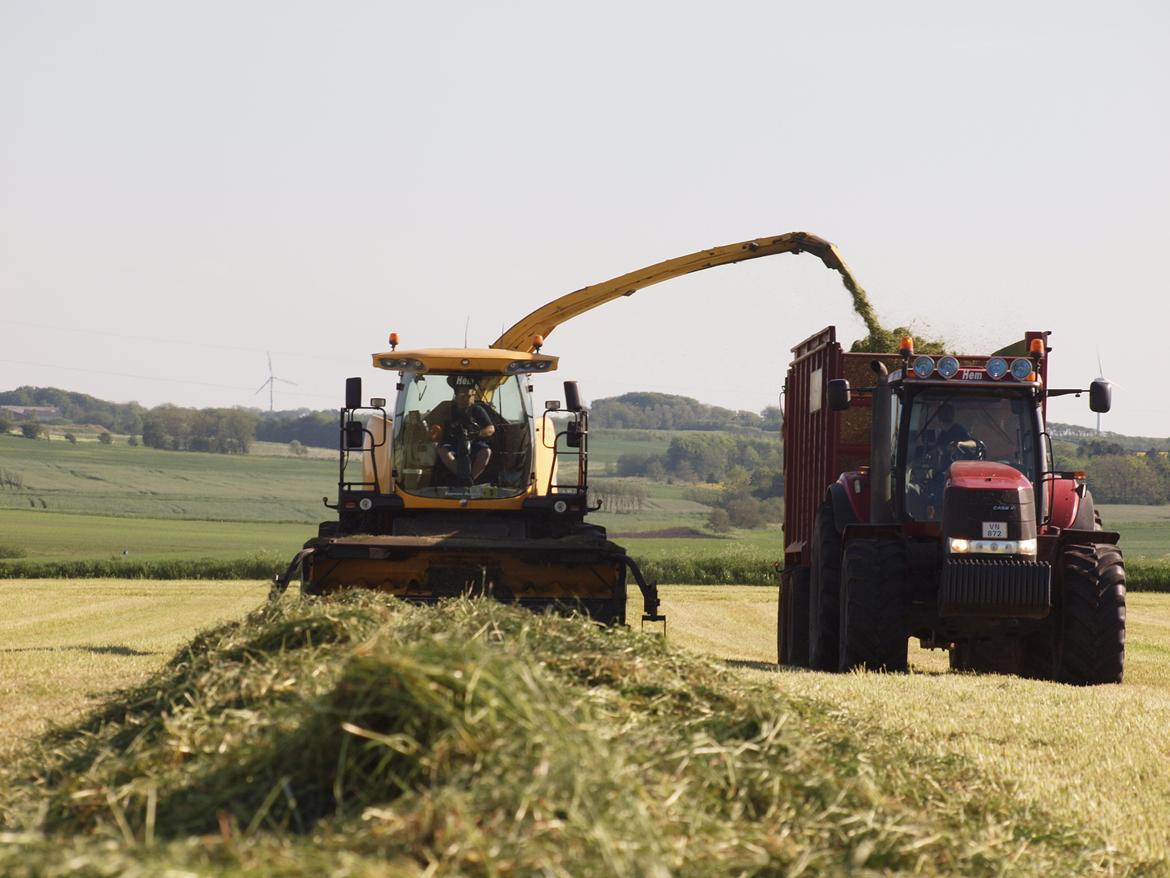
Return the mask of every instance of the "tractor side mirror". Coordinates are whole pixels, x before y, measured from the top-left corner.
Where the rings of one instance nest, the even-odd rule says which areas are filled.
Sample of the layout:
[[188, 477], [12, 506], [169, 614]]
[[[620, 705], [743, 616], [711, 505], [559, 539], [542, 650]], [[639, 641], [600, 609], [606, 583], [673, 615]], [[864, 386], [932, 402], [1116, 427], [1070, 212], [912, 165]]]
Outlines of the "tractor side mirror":
[[566, 406], [567, 411], [580, 412], [582, 409], [577, 383], [576, 381], [565, 381], [564, 386]]
[[851, 407], [851, 391], [848, 379], [831, 379], [827, 386], [827, 393], [829, 408], [833, 411], [844, 411]]
[[359, 449], [363, 447], [364, 441], [364, 428], [361, 422], [356, 421], [352, 421], [346, 424], [345, 431], [345, 440], [347, 449]]
[[1091, 382], [1089, 390], [1089, 406], [1092, 411], [1098, 413], [1110, 412], [1111, 407], [1111, 399], [1112, 387], [1110, 382], [1106, 379], [1098, 378]]
[[583, 437], [583, 433], [580, 421], [574, 418], [567, 426], [566, 443], [568, 447], [574, 448], [578, 448], [582, 447]]
[[362, 408], [362, 381], [361, 377], [351, 377], [346, 379], [345, 408], [352, 409]]

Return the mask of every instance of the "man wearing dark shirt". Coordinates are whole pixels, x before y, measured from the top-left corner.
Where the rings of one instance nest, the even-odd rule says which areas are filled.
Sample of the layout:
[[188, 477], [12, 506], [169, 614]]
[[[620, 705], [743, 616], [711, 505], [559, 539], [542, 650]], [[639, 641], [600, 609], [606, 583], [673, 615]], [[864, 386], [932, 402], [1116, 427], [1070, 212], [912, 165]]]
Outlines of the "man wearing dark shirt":
[[[471, 379], [465, 376], [456, 376], [455, 381], [455, 394], [453, 402], [443, 402], [428, 415], [432, 437], [436, 444], [439, 459], [449, 471], [471, 484], [483, 473], [491, 458], [490, 437], [496, 432], [490, 416], [482, 404], [476, 403], [476, 388]], [[461, 473], [460, 458], [466, 449], [466, 468]]]

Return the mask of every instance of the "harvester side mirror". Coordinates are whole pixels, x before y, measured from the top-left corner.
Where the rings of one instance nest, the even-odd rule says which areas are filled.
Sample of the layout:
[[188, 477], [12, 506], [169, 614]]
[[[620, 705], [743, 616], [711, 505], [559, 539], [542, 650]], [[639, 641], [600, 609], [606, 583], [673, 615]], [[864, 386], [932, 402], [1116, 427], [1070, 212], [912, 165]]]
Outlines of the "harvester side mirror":
[[1112, 389], [1111, 384], [1107, 379], [1098, 378], [1091, 382], [1089, 390], [1089, 406], [1092, 411], [1098, 413], [1110, 412], [1111, 407], [1111, 399]]
[[564, 386], [566, 405], [566, 409], [570, 411], [577, 412], [581, 411], [582, 407], [576, 381], [565, 381]]
[[355, 421], [350, 421], [345, 428], [345, 440], [347, 449], [359, 449], [363, 447], [364, 441], [364, 428], [361, 422]]
[[356, 409], [362, 407], [362, 381], [361, 377], [351, 377], [346, 379], [345, 409]]
[[844, 411], [851, 407], [851, 391], [848, 379], [831, 379], [827, 385], [827, 393], [829, 408], [833, 411]]
[[575, 448], [580, 448], [582, 445], [583, 435], [581, 425], [579, 420], [574, 420], [569, 422], [567, 426], [566, 443], [568, 447]]

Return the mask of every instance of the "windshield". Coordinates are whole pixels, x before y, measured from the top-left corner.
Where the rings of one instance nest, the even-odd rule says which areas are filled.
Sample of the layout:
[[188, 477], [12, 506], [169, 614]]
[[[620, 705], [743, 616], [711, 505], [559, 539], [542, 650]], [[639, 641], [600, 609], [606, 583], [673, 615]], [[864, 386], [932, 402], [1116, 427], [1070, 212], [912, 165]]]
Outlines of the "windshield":
[[931, 389], [912, 396], [908, 414], [906, 448], [904, 459], [907, 515], [914, 520], [937, 521], [941, 515], [943, 490], [951, 463], [957, 460], [983, 460], [1005, 463], [1017, 469], [1035, 486], [1036, 482], [1038, 428], [1035, 407], [1029, 398], [1020, 393], [1006, 394], [959, 392]]
[[398, 397], [394, 419], [393, 464], [399, 489], [422, 497], [494, 498], [515, 496], [526, 491], [532, 470], [532, 424], [525, 393], [518, 376], [405, 373]]

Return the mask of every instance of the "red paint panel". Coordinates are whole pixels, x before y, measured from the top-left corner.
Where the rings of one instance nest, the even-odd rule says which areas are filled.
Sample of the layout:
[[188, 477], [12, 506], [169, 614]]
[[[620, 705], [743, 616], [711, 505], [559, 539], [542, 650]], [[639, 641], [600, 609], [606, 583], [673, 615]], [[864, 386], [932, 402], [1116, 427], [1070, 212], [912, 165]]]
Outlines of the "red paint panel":
[[948, 485], [961, 488], [1008, 490], [1019, 489], [1031, 489], [1032, 485], [1025, 476], [1013, 467], [1002, 463], [982, 461], [955, 461], [950, 467]]

